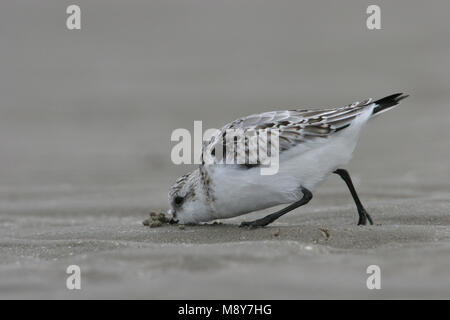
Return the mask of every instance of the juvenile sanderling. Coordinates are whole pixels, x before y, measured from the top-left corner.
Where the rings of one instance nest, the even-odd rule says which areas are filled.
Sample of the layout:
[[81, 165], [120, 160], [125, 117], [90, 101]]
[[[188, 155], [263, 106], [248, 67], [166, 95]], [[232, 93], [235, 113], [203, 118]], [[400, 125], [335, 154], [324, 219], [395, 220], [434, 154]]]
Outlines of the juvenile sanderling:
[[[272, 175], [261, 175], [258, 169], [262, 164], [221, 164], [209, 161], [202, 164], [195, 170], [177, 179], [169, 192], [169, 213], [173, 214], [172, 222], [181, 224], [205, 222], [217, 219], [229, 218], [282, 204], [291, 203], [285, 208], [252, 222], [243, 222], [240, 226], [259, 227], [268, 225], [286, 213], [309, 202], [316, 187], [331, 173], [336, 173], [344, 180], [355, 202], [359, 216], [358, 225], [374, 224], [360, 201], [348, 172], [342, 167], [349, 162], [361, 131], [369, 119], [396, 106], [400, 101], [408, 96], [399, 92], [375, 101], [371, 99], [341, 107], [317, 110], [309, 109], [300, 109], [266, 112], [237, 119], [223, 127], [211, 140], [203, 145], [203, 159], [218, 160], [215, 151], [218, 145], [222, 148], [226, 156], [237, 157], [236, 150], [229, 151], [224, 143], [228, 129], [240, 129], [244, 131], [263, 129], [277, 129], [279, 134], [279, 168], [277, 173]], [[246, 144], [243, 152], [252, 153], [250, 144]]]

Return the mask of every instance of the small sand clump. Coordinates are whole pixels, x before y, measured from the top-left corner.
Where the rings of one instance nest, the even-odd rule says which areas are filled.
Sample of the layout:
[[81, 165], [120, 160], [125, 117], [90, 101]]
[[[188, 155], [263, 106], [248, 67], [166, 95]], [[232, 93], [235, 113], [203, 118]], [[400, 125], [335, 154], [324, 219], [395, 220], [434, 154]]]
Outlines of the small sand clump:
[[169, 224], [170, 220], [170, 219], [164, 212], [160, 212], [152, 211], [149, 214], [150, 218], [146, 219], [143, 221], [143, 225], [152, 228], [160, 227], [164, 225], [165, 224]]

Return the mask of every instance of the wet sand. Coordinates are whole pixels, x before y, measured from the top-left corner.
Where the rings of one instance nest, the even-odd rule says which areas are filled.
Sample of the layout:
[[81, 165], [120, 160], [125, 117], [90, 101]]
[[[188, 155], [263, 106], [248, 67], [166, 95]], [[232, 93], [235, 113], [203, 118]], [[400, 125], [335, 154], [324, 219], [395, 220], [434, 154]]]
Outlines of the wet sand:
[[[377, 225], [363, 227], [355, 225], [357, 214], [350, 197], [343, 189], [339, 191], [333, 186], [323, 190], [312, 203], [264, 229], [249, 230], [238, 227], [238, 218], [215, 225], [187, 226], [182, 231], [178, 226], [144, 227], [141, 222], [147, 215], [145, 205], [127, 204], [128, 198], [124, 196], [122, 206], [110, 203], [99, 194], [95, 195], [97, 205], [67, 209], [65, 202], [40, 207], [2, 215], [0, 221], [1, 243], [0, 260], [0, 298], [177, 298], [259, 298], [263, 299], [334, 298], [450, 298], [450, 232], [449, 197], [418, 196], [411, 189], [408, 196], [397, 194], [387, 187], [382, 192], [364, 193], [365, 202]], [[72, 264], [80, 265], [82, 272], [82, 291], [76, 292], [65, 290], [65, 269]], [[382, 290], [371, 291], [366, 288], [366, 267], [375, 264], [381, 267], [382, 274]]]
[[[0, 6], [2, 52], [0, 67], [0, 298], [124, 298], [179, 299], [216, 298], [245, 299], [354, 298], [450, 298], [450, 156], [448, 123], [450, 116], [448, 85], [450, 81], [448, 1], [436, 1], [432, 8], [419, 1], [383, 2], [383, 30], [371, 34], [364, 26], [366, 3], [355, 6], [351, 0], [335, 5], [319, 1], [306, 5], [287, 3], [208, 4], [202, 3], [171, 6], [162, 1], [121, 3], [80, 1], [85, 21], [79, 34], [66, 31], [60, 13], [66, 11], [54, 1], [43, 1], [38, 5], [5, 0]], [[411, 95], [401, 106], [378, 117], [365, 130], [348, 169], [365, 206], [375, 221], [375, 226], [356, 227], [357, 213], [346, 185], [333, 175], [315, 192], [313, 200], [264, 229], [250, 230], [238, 228], [240, 222], [272, 211], [276, 208], [229, 220], [213, 225], [149, 228], [141, 224], [151, 210], [167, 209], [167, 190], [176, 178], [193, 167], [172, 165], [170, 134], [176, 128], [193, 129], [193, 120], [203, 120], [204, 129], [218, 127], [242, 115], [279, 108], [339, 105], [368, 97], [379, 97], [403, 90]], [[82, 282], [80, 291], [67, 291], [65, 269], [73, 264], [81, 266]], [[374, 264], [381, 267], [381, 290], [366, 289], [366, 267]]]

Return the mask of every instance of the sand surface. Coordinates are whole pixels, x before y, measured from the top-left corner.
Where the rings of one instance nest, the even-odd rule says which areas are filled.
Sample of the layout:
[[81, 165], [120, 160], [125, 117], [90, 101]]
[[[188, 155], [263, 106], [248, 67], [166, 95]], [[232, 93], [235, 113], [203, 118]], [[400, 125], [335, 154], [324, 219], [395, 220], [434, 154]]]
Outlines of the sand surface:
[[[0, 219], [1, 245], [0, 285], [2, 298], [26, 297], [61, 298], [263, 298], [450, 298], [450, 230], [449, 199], [444, 197], [420, 196], [411, 189], [408, 196], [386, 188], [382, 191], [364, 193], [365, 201], [377, 224], [369, 227], [355, 227], [356, 212], [347, 193], [333, 188], [325, 188], [316, 201], [265, 229], [251, 230], [242, 229], [237, 226], [238, 218], [220, 225], [188, 226], [181, 230], [175, 226], [166, 226], [152, 229], [142, 226], [141, 221], [146, 215], [146, 207], [123, 196], [122, 206], [118, 201], [108, 205], [110, 198], [100, 192], [89, 195], [97, 199], [89, 205], [68, 207], [65, 201], [38, 204], [40, 208], [11, 210]], [[65, 289], [65, 269], [72, 264], [80, 265], [82, 272], [82, 291], [74, 292]], [[373, 264], [380, 266], [382, 273], [382, 290], [374, 292], [366, 289], [366, 267]], [[84, 196], [74, 190], [69, 197], [74, 201]], [[139, 190], [133, 190], [131, 197], [135, 197]], [[30, 195], [22, 203], [32, 201]]]
[[[308, 3], [244, 1], [240, 4], [199, 1], [128, 1], [78, 1], [83, 11], [83, 29], [76, 33], [64, 29], [65, 7], [57, 1], [22, 2], [9, 0], [0, 2], [0, 177], [0, 298], [192, 298], [262, 298], [267, 299], [332, 298], [427, 298], [450, 299], [450, 95], [447, 87], [450, 82], [449, 1], [433, 1], [433, 7], [420, 1], [382, 1], [383, 30], [370, 32], [364, 27], [366, 2], [343, 1], [336, 5], [321, 0]], [[218, 127], [240, 116], [282, 107], [339, 105], [368, 97], [379, 97], [401, 90], [412, 95], [400, 107], [379, 117], [366, 128], [349, 168], [361, 199], [377, 225], [356, 227], [357, 213], [349, 192], [337, 176], [332, 176], [315, 192], [313, 200], [264, 229], [250, 230], [238, 228], [239, 222], [261, 216], [277, 208], [229, 220], [218, 225], [148, 228], [141, 224], [151, 210], [167, 209], [167, 190], [176, 177], [192, 167], [172, 165], [170, 133], [177, 128], [193, 129], [193, 120], [203, 120], [204, 129]], [[66, 267], [79, 264], [82, 274], [82, 291], [66, 290]], [[366, 289], [366, 267], [377, 264], [381, 269], [381, 290]]]

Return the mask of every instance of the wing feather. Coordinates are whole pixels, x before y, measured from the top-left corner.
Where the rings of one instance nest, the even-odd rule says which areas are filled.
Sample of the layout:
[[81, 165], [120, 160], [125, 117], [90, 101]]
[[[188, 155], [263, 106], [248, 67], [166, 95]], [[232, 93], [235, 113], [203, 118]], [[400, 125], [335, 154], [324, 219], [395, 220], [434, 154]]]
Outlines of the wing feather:
[[[373, 99], [368, 99], [363, 101], [353, 103], [344, 107], [321, 109], [316, 110], [312, 109], [301, 109], [273, 111], [250, 115], [246, 117], [240, 118], [226, 125], [210, 138], [211, 139], [203, 144], [202, 157], [203, 163], [219, 163], [224, 159], [231, 160], [236, 163], [238, 155], [245, 157], [245, 165], [249, 166], [248, 160], [257, 153], [254, 142], [244, 138], [244, 148], [236, 151], [237, 139], [226, 139], [230, 131], [229, 129], [238, 130], [245, 136], [251, 132], [258, 132], [261, 130], [268, 130], [279, 129], [279, 152], [282, 153], [302, 143], [306, 143], [320, 139], [326, 139], [333, 134], [348, 127], [355, 118], [369, 106], [373, 103]], [[220, 157], [216, 152], [219, 147], [222, 152]], [[263, 147], [260, 151], [264, 153], [268, 147]], [[259, 159], [256, 165], [260, 164]], [[241, 154], [245, 151], [245, 155]]]

